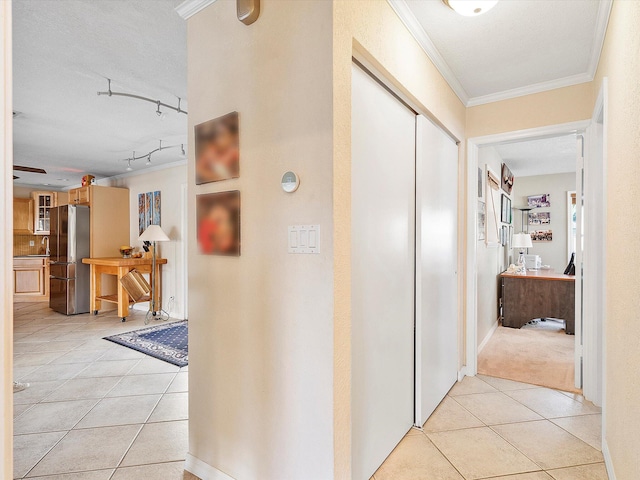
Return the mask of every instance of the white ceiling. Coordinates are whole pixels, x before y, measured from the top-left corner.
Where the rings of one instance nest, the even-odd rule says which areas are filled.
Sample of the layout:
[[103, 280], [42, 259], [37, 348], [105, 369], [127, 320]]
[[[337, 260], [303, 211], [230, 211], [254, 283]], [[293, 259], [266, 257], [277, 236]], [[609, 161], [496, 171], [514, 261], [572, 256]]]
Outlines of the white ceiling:
[[516, 177], [576, 172], [577, 147], [575, 135], [565, 135], [563, 136], [495, 145], [494, 148]]
[[[14, 164], [44, 168], [49, 174], [43, 175], [14, 172], [20, 179], [15, 184], [41, 185], [48, 182], [53, 188], [79, 184], [83, 174], [90, 173], [99, 178], [124, 173], [127, 163], [118, 160], [156, 148], [160, 139], [167, 145], [186, 143], [187, 116], [170, 111], [160, 121], [153, 104], [120, 97], [97, 96], [97, 91], [107, 90], [107, 78], [112, 78], [112, 91], [124, 91], [150, 97], [171, 105], [177, 105], [177, 97], [182, 97], [182, 108], [188, 110], [186, 99], [186, 23], [174, 10], [181, 0], [58, 0], [54, 1], [20, 0], [13, 3], [14, 87], [14, 111], [21, 112], [14, 120]], [[152, 156], [153, 165], [181, 161], [180, 151], [177, 147]], [[132, 164], [135, 170], [146, 168], [142, 159]]]
[[463, 17], [447, 7], [442, 0], [389, 0], [390, 3], [465, 104], [474, 105], [575, 84], [592, 80], [599, 59], [612, 0], [502, 0], [491, 10], [477, 17]]

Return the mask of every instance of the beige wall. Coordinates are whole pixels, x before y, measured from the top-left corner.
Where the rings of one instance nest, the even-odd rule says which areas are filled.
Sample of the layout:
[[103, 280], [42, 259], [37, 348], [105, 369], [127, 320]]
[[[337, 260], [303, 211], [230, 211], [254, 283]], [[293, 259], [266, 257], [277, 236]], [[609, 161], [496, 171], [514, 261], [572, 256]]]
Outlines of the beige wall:
[[[331, 68], [332, 2], [263, 0], [259, 21], [248, 27], [236, 20], [235, 1], [218, 1], [188, 20], [188, 75], [190, 158], [188, 165], [189, 231], [195, 233], [195, 195], [236, 189], [242, 192], [242, 255], [236, 258], [198, 255], [195, 234], [189, 237], [190, 403], [189, 454], [237, 479], [324, 479], [333, 478], [333, 365], [332, 126]], [[232, 111], [240, 112], [240, 178], [195, 187], [193, 163], [193, 126]], [[288, 225], [321, 224], [320, 255], [287, 254]], [[299, 190], [292, 194], [283, 193], [279, 179], [286, 170], [293, 170], [302, 178]]]
[[[567, 191], [575, 191], [576, 185], [576, 173], [561, 173], [561, 174], [529, 176], [523, 177], [517, 177], [513, 189], [513, 206], [518, 207], [527, 205], [527, 196], [546, 193], [551, 195], [551, 207], [538, 209], [539, 212], [551, 212], [550, 225], [528, 225], [528, 231], [552, 229], [554, 239], [550, 242], [533, 242], [533, 248], [528, 249], [529, 254], [541, 256], [542, 264], [551, 266], [558, 272], [562, 273], [567, 265], [571, 252], [568, 252], [567, 242], [568, 216]], [[515, 232], [526, 231], [528, 218], [525, 214], [525, 229], [522, 228], [521, 212], [514, 209]]]
[[[138, 240], [139, 236], [138, 213], [138, 194], [153, 191], [161, 191], [161, 227], [170, 238], [171, 242], [160, 242], [158, 248], [158, 254], [167, 259], [167, 264], [162, 267], [162, 288], [163, 308], [169, 312], [172, 318], [180, 319], [185, 318], [185, 310], [186, 300], [184, 293], [184, 285], [186, 261], [183, 252], [183, 244], [185, 240], [183, 232], [183, 207], [182, 189], [187, 183], [187, 165], [183, 165], [157, 170], [142, 170], [134, 175], [126, 175], [100, 180], [99, 185], [120, 187], [129, 189], [130, 227], [130, 244], [142, 250], [142, 242]], [[147, 303], [136, 304], [134, 308], [142, 310], [148, 310]], [[170, 301], [171, 296], [174, 300]]]
[[[505, 246], [487, 245], [485, 240], [477, 241], [477, 301], [477, 344], [480, 345], [485, 339], [494, 326], [496, 326], [498, 317], [498, 275], [505, 270], [504, 254]], [[498, 177], [501, 175], [502, 159], [494, 147], [488, 146], [479, 148], [478, 157], [478, 164], [482, 169], [487, 164]], [[490, 205], [492, 201], [491, 191], [485, 182], [486, 223], [495, 229], [495, 223], [491, 222], [492, 213]], [[501, 226], [500, 210], [502, 190], [498, 191], [493, 190], [493, 195], [497, 225]]]
[[[333, 106], [333, 192], [334, 246], [334, 408], [333, 423], [334, 427], [335, 479], [351, 479], [350, 398], [351, 361], [350, 338], [351, 331], [350, 306], [351, 195], [351, 66], [354, 53], [377, 69], [387, 82], [404, 95], [423, 113], [434, 117], [460, 140], [464, 139], [465, 108], [386, 1], [337, 1], [333, 2]], [[464, 224], [460, 223], [459, 230], [461, 238], [459, 252], [463, 253]], [[464, 149], [461, 143], [460, 158], [464, 159]], [[462, 338], [460, 334], [460, 352], [462, 356]], [[464, 175], [458, 180], [463, 187]], [[459, 331], [463, 329], [459, 315]], [[459, 205], [464, 205], [462, 198]]]
[[640, 2], [615, 0], [613, 5], [605, 43], [594, 86], [596, 95], [604, 77], [608, 77], [607, 154], [607, 196], [606, 277], [607, 311], [605, 330], [606, 379], [605, 404], [605, 439], [614, 465], [616, 478], [622, 480], [638, 478], [640, 470], [640, 408], [638, 404], [640, 397], [640, 329], [637, 325], [640, 317], [640, 303], [637, 296], [640, 291], [640, 279], [635, 268], [629, 268], [640, 261], [640, 244], [637, 225], [640, 221], [640, 212], [634, 207], [640, 200], [640, 163], [638, 159], [640, 148], [640, 51]]
[[466, 133], [468, 138], [560, 124], [590, 119], [593, 105], [593, 89], [591, 83], [584, 83], [572, 86], [468, 108], [466, 120]]

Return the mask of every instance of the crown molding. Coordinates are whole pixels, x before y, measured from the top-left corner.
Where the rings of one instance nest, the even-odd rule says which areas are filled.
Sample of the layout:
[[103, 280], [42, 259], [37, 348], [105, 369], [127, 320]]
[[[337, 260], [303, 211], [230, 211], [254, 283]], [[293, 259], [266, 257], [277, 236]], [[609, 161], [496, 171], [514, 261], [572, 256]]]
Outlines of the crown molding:
[[474, 97], [469, 96], [429, 37], [426, 32], [409, 7], [405, 0], [386, 0], [434, 64], [449, 85], [466, 107], [470, 107], [542, 92], [592, 81], [595, 76], [604, 42], [613, 0], [601, 0], [599, 4], [594, 39], [591, 50], [591, 55], [587, 72], [557, 79], [485, 95]]
[[389, 4], [427, 55], [463, 104], [467, 104], [469, 97], [466, 91], [453, 73], [451, 69], [435, 46], [426, 32], [405, 1], [406, 0], [387, 0]]
[[217, 0], [185, 0], [174, 9], [179, 16], [186, 20], [187, 20], [194, 15], [215, 2]]
[[608, 24], [612, 7], [613, 0], [600, 0], [596, 22], [596, 28], [591, 52], [591, 56], [588, 68], [588, 72], [593, 80], [594, 79], [599, 63], [601, 54], [605, 39]]
[[587, 73], [584, 73], [539, 83], [495, 93], [476, 97], [470, 98], [466, 105], [468, 107], [480, 105], [510, 99], [565, 87], [593, 81], [593, 77]]

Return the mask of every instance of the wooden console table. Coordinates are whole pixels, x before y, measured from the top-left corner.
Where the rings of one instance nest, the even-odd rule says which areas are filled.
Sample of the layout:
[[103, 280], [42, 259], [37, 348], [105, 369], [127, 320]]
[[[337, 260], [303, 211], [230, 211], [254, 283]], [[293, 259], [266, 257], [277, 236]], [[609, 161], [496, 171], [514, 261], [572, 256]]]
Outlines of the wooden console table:
[[[91, 291], [90, 308], [94, 315], [100, 310], [103, 302], [117, 303], [118, 317], [125, 321], [129, 313], [129, 306], [132, 301], [127, 292], [119, 281], [122, 277], [135, 269], [142, 273], [150, 274], [150, 284], [152, 291], [156, 292], [155, 304], [157, 310], [161, 310], [161, 293], [162, 289], [161, 278], [161, 266], [167, 263], [166, 259], [156, 258], [156, 271], [152, 273], [152, 258], [132, 258], [110, 257], [108, 258], [84, 258], [82, 262], [91, 266]], [[107, 295], [102, 295], [102, 274], [116, 275], [117, 279], [117, 294]], [[137, 303], [151, 300], [149, 296], [141, 298]], [[153, 288], [157, 278], [157, 290]]]
[[567, 334], [575, 334], [575, 277], [548, 271], [528, 271], [525, 275], [510, 274], [505, 272], [501, 274], [503, 326], [515, 328], [520, 328], [531, 320], [538, 318], [553, 318], [565, 320], [565, 330]]

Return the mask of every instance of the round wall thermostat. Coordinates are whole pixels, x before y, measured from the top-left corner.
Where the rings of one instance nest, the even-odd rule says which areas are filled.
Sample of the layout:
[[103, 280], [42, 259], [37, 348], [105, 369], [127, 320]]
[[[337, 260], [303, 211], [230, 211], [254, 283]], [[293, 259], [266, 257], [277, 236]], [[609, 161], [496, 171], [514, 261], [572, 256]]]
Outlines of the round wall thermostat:
[[300, 182], [298, 175], [291, 171], [287, 171], [283, 176], [281, 182], [282, 187], [285, 192], [290, 193], [294, 192], [298, 189]]

